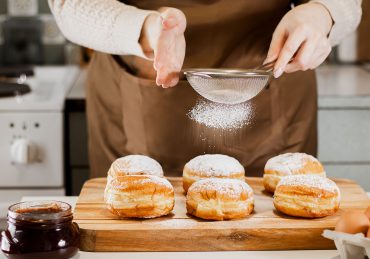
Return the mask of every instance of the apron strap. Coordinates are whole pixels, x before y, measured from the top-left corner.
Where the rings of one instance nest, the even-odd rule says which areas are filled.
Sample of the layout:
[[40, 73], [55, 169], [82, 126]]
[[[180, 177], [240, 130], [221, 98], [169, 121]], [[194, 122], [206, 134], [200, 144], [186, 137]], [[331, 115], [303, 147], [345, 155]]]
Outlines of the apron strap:
[[121, 68], [125, 69], [128, 73], [133, 74], [134, 74], [134, 72], [131, 67], [127, 65], [122, 59], [119, 55], [111, 55], [113, 59]]

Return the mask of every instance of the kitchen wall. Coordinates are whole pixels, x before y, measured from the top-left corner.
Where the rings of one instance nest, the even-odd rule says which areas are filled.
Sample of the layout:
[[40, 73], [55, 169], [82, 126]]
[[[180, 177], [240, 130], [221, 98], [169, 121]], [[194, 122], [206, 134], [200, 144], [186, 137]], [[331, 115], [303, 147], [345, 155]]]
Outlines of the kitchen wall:
[[16, 16], [22, 16], [33, 19], [39, 19], [42, 23], [42, 42], [43, 48], [42, 61], [41, 63], [46, 65], [51, 64], [79, 64], [81, 48], [78, 46], [67, 41], [60, 32], [50, 11], [47, 0], [0, 0], [0, 66], [4, 61], [3, 55], [4, 53], [4, 22]]

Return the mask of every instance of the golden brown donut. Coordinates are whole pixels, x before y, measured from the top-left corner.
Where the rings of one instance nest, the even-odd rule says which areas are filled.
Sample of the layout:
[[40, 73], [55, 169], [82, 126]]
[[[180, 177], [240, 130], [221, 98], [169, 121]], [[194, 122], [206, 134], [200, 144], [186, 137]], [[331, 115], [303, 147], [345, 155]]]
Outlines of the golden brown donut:
[[206, 178], [198, 181], [192, 184], [188, 190], [186, 198], [186, 206], [188, 213], [197, 217], [210, 220], [224, 220], [242, 218], [246, 217], [253, 211], [254, 205], [254, 198], [253, 191], [249, 185], [244, 181], [235, 179], [217, 178]]
[[277, 186], [274, 195], [274, 205], [277, 210], [287, 215], [308, 218], [315, 218], [328, 216], [333, 214], [338, 210], [340, 201], [340, 192], [338, 187], [332, 180], [316, 175], [291, 175], [283, 178], [281, 180]]
[[267, 191], [274, 193], [276, 186], [279, 182], [281, 178], [288, 175], [303, 174], [320, 175], [318, 176], [326, 177], [325, 171], [321, 163], [314, 157], [310, 155], [303, 153], [286, 153], [274, 157], [268, 160], [265, 166], [264, 171], [263, 181], [264, 187]]
[[155, 160], [147, 156], [141, 155], [129, 155], [117, 159], [112, 163], [110, 168], [108, 172], [108, 177], [110, 179], [125, 175], [153, 175], [163, 177], [163, 170], [160, 164]]
[[186, 193], [188, 188], [195, 182], [201, 179], [208, 178], [227, 178], [234, 179], [245, 180], [245, 174], [244, 167], [234, 158], [226, 155], [216, 154], [207, 154], [198, 156], [192, 159], [184, 166], [183, 173], [183, 187]]
[[125, 218], [153, 218], [169, 214], [172, 210], [174, 206], [174, 191], [173, 187], [167, 179], [156, 176], [148, 175], [126, 175], [113, 179], [107, 187], [104, 199], [110, 211], [116, 215]]

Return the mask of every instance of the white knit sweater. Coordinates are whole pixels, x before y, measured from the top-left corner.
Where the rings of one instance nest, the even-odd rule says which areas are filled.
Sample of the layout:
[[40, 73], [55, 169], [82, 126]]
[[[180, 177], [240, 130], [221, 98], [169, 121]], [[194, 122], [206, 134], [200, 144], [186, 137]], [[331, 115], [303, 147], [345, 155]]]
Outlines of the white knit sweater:
[[[145, 56], [139, 43], [139, 39], [143, 23], [145, 19], [152, 11], [139, 9], [133, 6], [126, 5], [115, 0], [48, 0], [51, 10], [54, 15], [58, 25], [65, 36], [71, 41], [78, 44], [95, 50], [112, 54], [127, 55]], [[329, 39], [332, 45], [336, 45], [351, 32], [355, 30], [361, 18], [361, 0], [312, 0], [312, 2], [317, 2], [323, 4], [329, 11], [332, 17], [334, 24], [329, 36]]]

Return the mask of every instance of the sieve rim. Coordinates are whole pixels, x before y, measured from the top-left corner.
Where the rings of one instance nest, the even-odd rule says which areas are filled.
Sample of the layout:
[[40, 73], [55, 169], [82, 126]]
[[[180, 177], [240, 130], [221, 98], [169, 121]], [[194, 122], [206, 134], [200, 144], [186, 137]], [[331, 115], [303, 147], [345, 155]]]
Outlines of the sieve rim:
[[187, 69], [183, 70], [183, 73], [187, 76], [198, 76], [208, 78], [235, 78], [256, 77], [262, 77], [271, 76], [273, 72], [269, 71], [252, 69], [222, 69], [202, 68], [190, 68], [192, 69]]

